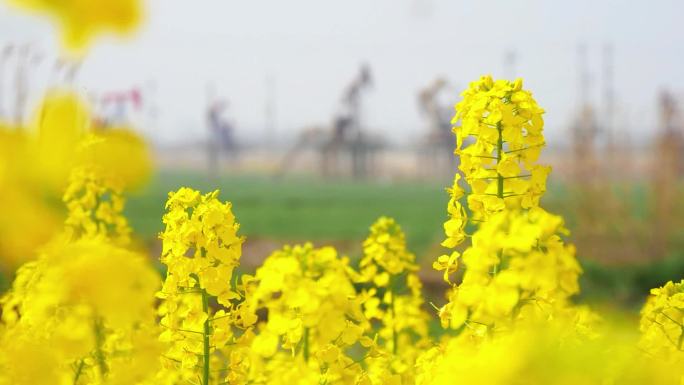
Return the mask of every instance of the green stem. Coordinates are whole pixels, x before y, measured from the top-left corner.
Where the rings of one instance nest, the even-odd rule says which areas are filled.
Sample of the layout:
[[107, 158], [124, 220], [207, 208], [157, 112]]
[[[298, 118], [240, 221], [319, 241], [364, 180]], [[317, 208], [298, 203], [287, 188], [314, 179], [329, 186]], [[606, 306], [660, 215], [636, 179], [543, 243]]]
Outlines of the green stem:
[[85, 363], [83, 359], [81, 359], [78, 364], [74, 378], [73, 383], [73, 385], [77, 385], [79, 379], [82, 373]]
[[104, 354], [102, 348], [104, 344], [104, 337], [102, 321], [97, 317], [94, 322], [94, 329], [96, 348], [95, 352], [95, 356], [100, 372], [102, 378], [106, 377], [107, 371]]
[[210, 363], [210, 333], [211, 333], [209, 321], [209, 306], [208, 301], [209, 297], [205, 289], [201, 289], [202, 300], [202, 304], [204, 313], [207, 314], [207, 318], [204, 322], [203, 335], [203, 366], [202, 385], [209, 385]]
[[[498, 123], [497, 126], [498, 135], [497, 146], [497, 168], [502, 159], [503, 151], [503, 138], [502, 131], [503, 131], [501, 123]], [[504, 178], [497, 170], [497, 195], [500, 199], [504, 199]], [[501, 259], [503, 255], [503, 250], [499, 250], [499, 262], [494, 266], [493, 271], [493, 275], [498, 275], [499, 264], [501, 263]]]
[[520, 149], [507, 151], [506, 154], [508, 154], [525, 151], [531, 149], [531, 148], [542, 147], [546, 144], [545, 143], [541, 143], [541, 144], [530, 146], [525, 147]]
[[310, 354], [309, 349], [309, 328], [305, 326], [303, 336], [303, 353], [305, 361], [306, 363], [307, 361], [308, 363]]
[[393, 283], [390, 283], [391, 306], [392, 322], [392, 328], [393, 354], [396, 355], [398, 350], [398, 336], [396, 328], [396, 322], [395, 299], [395, 294], [391, 285]]
[[[503, 149], [503, 140], [502, 131], [503, 131], [501, 123], [498, 123], [497, 126], [498, 133], [497, 150], [497, 168], [502, 159]], [[497, 195], [499, 198], [503, 198], [504, 192], [504, 178], [497, 170]]]

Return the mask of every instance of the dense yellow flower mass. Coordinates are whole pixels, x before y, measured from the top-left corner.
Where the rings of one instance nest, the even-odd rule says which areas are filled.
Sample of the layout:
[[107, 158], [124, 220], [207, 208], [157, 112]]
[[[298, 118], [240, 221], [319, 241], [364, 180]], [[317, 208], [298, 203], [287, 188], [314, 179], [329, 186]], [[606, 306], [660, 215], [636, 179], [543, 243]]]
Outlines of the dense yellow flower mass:
[[[442, 245], [451, 249], [469, 239], [470, 243], [463, 252], [453, 251], [438, 258], [432, 267], [444, 273], [444, 280], [452, 286], [448, 296], [449, 302], [440, 309], [442, 325], [480, 335], [508, 329], [515, 320], [527, 318], [553, 318], [561, 314], [576, 317], [569, 299], [579, 291], [578, 278], [581, 271], [573, 245], [566, 245], [561, 236], [567, 234], [561, 217], [550, 214], [539, 207], [539, 199], [546, 189], [546, 177], [550, 169], [536, 164], [544, 142], [542, 110], [528, 91], [524, 90], [520, 79], [511, 82], [484, 76], [463, 93], [463, 100], [455, 106], [456, 153], [461, 161], [459, 167], [469, 188], [467, 199], [470, 219], [460, 201], [467, 193], [459, 184], [462, 174], [456, 174], [453, 185], [449, 190], [450, 198], [447, 208], [449, 219], [444, 225], [446, 238]], [[463, 271], [460, 282], [452, 282], [451, 278], [462, 265]], [[469, 220], [475, 230], [472, 234], [464, 233]]]
[[[2, 297], [2, 328], [0, 334], [3, 348], [0, 352], [0, 384], [97, 384], [101, 383], [122, 384], [141, 384], [155, 376], [161, 350], [153, 335], [155, 329], [154, 294], [159, 284], [159, 277], [144, 256], [114, 243], [115, 235], [129, 232], [125, 221], [111, 229], [111, 217], [117, 218], [120, 207], [107, 214], [74, 221], [74, 207], [70, 207], [70, 215], [65, 225], [65, 233], [57, 237], [43, 249], [38, 259], [25, 264], [18, 270], [11, 290]], [[106, 187], [97, 184], [98, 178], [92, 174], [85, 195], [92, 193], [95, 200], [106, 193]], [[65, 201], [72, 203], [82, 200], [67, 194]], [[92, 211], [93, 207], [86, 207], [86, 211]], [[80, 201], [75, 207], [82, 208]]]
[[551, 317], [554, 311], [567, 307], [569, 298], [579, 291], [578, 279], [581, 269], [574, 256], [574, 247], [564, 244], [558, 234], [563, 231], [561, 218], [549, 214], [539, 208], [523, 212], [504, 212], [491, 216], [472, 237], [472, 244], [463, 254], [462, 258], [465, 269], [462, 280], [449, 294], [449, 303], [439, 311], [443, 325], [458, 328], [465, 324], [468, 328], [482, 332], [499, 326], [508, 327], [508, 323], [516, 318], [533, 316]]
[[[0, 125], [0, 188], [6, 196], [0, 202], [0, 209], [4, 214], [0, 219], [0, 269], [10, 272], [23, 262], [35, 258], [37, 249], [51, 239], [60, 230], [61, 212], [49, 204], [52, 199], [62, 196], [67, 200], [70, 217], [67, 226], [81, 226], [83, 231], [94, 231], [92, 224], [85, 223], [86, 217], [108, 217], [106, 225], [120, 228], [117, 236], [123, 240], [128, 237], [124, 218], [112, 216], [121, 206], [121, 194], [124, 190], [141, 184], [151, 173], [151, 161], [147, 146], [139, 136], [124, 128], [112, 128], [105, 131], [95, 130], [92, 126], [92, 117], [87, 104], [79, 95], [71, 91], [53, 90], [44, 97], [31, 122], [25, 127], [12, 127]], [[111, 195], [103, 203], [99, 201], [105, 191], [110, 191]]]
[[66, 49], [74, 53], [79, 53], [86, 48], [97, 35], [112, 33], [122, 35], [132, 32], [138, 25], [142, 16], [141, 0], [62, 0], [58, 1], [46, 0], [8, 0], [12, 5], [46, 15], [52, 19], [59, 26], [61, 41]]
[[669, 281], [663, 287], [651, 289], [651, 295], [641, 313], [640, 328], [642, 335], [639, 345], [642, 349], [656, 357], [678, 365], [684, 365], [684, 280], [677, 283]]
[[166, 205], [167, 211], [163, 218], [166, 228], [161, 237], [163, 242], [161, 260], [167, 267], [166, 279], [158, 296], [163, 300], [159, 308], [160, 324], [163, 330], [159, 339], [168, 345], [164, 357], [164, 370], [161, 375], [166, 383], [194, 383], [200, 377], [202, 385], [219, 382], [214, 380], [222, 375], [221, 370], [211, 369], [214, 356], [222, 353], [222, 348], [229, 343], [233, 343], [232, 322], [236, 314], [233, 301], [239, 298], [231, 281], [233, 270], [238, 266], [243, 238], [237, 235], [239, 227], [232, 212], [230, 203], [223, 203], [217, 199], [218, 191], [202, 195], [197, 191], [187, 188], [182, 188], [170, 194]]
[[[456, 113], [452, 120], [456, 137], [456, 152], [460, 161], [459, 168], [470, 188], [467, 198], [467, 204], [472, 216], [471, 220], [477, 223], [487, 220], [489, 216], [505, 210], [520, 208], [526, 209], [538, 206], [539, 199], [545, 191], [546, 177], [550, 171], [549, 167], [535, 164], [544, 145], [543, 128], [543, 109], [539, 107], [529, 91], [523, 89], [522, 81], [493, 80], [490, 76], [484, 76], [478, 81], [472, 82], [467, 90], [462, 93], [463, 99], [455, 107]], [[465, 239], [466, 214], [459, 200], [464, 196], [464, 190], [457, 184], [461, 178], [457, 173], [453, 187], [449, 189], [451, 199], [447, 208], [451, 218], [444, 225], [447, 238], [442, 245], [453, 248]]]
[[[231, 365], [248, 362], [263, 368], [260, 371], [228, 376], [231, 384], [262, 383], [284, 383], [285, 379], [279, 377], [285, 366], [310, 375], [313, 382], [324, 381], [328, 383], [352, 383], [362, 376], [361, 366], [344, 352], [358, 341], [370, 326], [361, 309], [362, 298], [358, 296], [349, 275], [349, 260], [345, 257], [340, 258], [332, 247], [315, 248], [310, 244], [286, 246], [271, 254], [257, 270], [254, 277], [248, 277], [250, 289], [246, 289], [243, 310], [247, 325], [254, 326], [249, 332], [249, 348], [256, 355], [250, 358], [244, 357], [244, 350], [231, 357]], [[258, 318], [259, 312], [266, 315], [265, 321]]]
[[[590, 308], [573, 303], [581, 270], [562, 218], [539, 207], [549, 169], [536, 163], [544, 142], [542, 111], [520, 80], [511, 82], [482, 77], [465, 92], [455, 114], [456, 153], [462, 161], [450, 187], [444, 245], [448, 250], [431, 264], [448, 285], [444, 303], [436, 310], [427, 305], [416, 256], [408, 250], [405, 233], [394, 219], [382, 216], [371, 226], [358, 258], [339, 254], [333, 247], [308, 244], [285, 246], [271, 253], [253, 273], [238, 271], [244, 241], [230, 202], [220, 201], [218, 190], [204, 194], [185, 186], [168, 194], [160, 259], [166, 269], [163, 281], [144, 254], [130, 248], [133, 235], [123, 214], [126, 188], [144, 179], [149, 169], [144, 146], [137, 136], [121, 130], [98, 132], [91, 129], [88, 108], [75, 95], [54, 94], [46, 100], [41, 119], [27, 132], [1, 130], [0, 183], [9, 197], [21, 198], [4, 207], [11, 220], [0, 219], [0, 249], [4, 258], [13, 247], [40, 255], [18, 268], [11, 289], [0, 298], [0, 384], [114, 385], [183, 384], [193, 385], [302, 384], [398, 385], [485, 384], [671, 384], [684, 382], [684, 282], [668, 284], [653, 290], [643, 310], [639, 329], [601, 320]], [[59, 221], [46, 216], [39, 196], [47, 191], [61, 194], [67, 213], [63, 223], [42, 234], [11, 232], [11, 223], [29, 226], [33, 220]], [[19, 215], [11, 208], [33, 208]], [[42, 155], [60, 160], [55, 165]]]
[[539, 107], [529, 91], [523, 89], [522, 79], [518, 79], [514, 82], [503, 80], [494, 80], [489, 76], [483, 76], [479, 81], [471, 83], [469, 88], [462, 94], [463, 100], [455, 106], [456, 113], [452, 121], [456, 138], [456, 153], [459, 157], [460, 163], [459, 167], [471, 189], [468, 199], [468, 205], [475, 220], [486, 220], [489, 215], [506, 209], [534, 207], [538, 205], [540, 196], [544, 193], [546, 177], [551, 168], [535, 164], [544, 145], [543, 126], [543, 109]]
[[451, 339], [426, 352], [419, 360], [417, 381], [418, 385], [471, 384], [505, 385], [516, 384], [598, 385], [611, 384], [679, 384], [683, 372], [681, 367], [646, 357], [634, 348], [635, 336], [622, 325], [615, 325], [600, 339], [570, 342], [563, 339], [567, 325], [562, 323], [555, 324], [532, 324], [521, 327], [497, 338], [475, 344], [459, 339]]

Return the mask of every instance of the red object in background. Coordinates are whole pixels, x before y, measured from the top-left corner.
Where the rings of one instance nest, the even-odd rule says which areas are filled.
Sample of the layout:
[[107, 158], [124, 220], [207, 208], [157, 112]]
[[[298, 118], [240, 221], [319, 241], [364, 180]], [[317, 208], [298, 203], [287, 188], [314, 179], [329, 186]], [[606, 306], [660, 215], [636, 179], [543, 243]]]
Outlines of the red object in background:
[[135, 110], [140, 110], [142, 106], [142, 95], [139, 89], [137, 87], [129, 90], [121, 91], [113, 91], [105, 93], [104, 94], [101, 99], [103, 104], [111, 104], [109, 103], [118, 104], [124, 103], [130, 101]]

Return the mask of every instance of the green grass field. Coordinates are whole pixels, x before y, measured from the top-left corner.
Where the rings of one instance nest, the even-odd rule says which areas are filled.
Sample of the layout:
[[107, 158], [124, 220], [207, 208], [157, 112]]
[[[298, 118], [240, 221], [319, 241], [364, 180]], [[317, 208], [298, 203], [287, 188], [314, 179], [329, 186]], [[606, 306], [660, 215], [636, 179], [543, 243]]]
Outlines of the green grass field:
[[200, 173], [160, 172], [143, 190], [131, 195], [125, 211], [136, 234], [147, 241], [153, 240], [162, 229], [161, 219], [168, 192], [183, 186], [193, 187], [204, 192], [221, 189], [221, 199], [231, 201], [242, 232], [249, 239], [267, 239], [288, 242], [300, 242], [304, 241], [325, 242], [361, 243], [374, 220], [383, 215], [394, 217], [404, 228], [409, 246], [415, 253], [422, 254], [431, 246], [441, 241], [442, 225], [446, 216], [445, 207], [448, 197], [443, 186], [438, 183], [411, 182], [387, 184], [372, 182], [335, 181], [306, 178], [273, 179], [268, 177], [248, 176], [225, 176], [213, 181]]
[[[162, 229], [161, 219], [168, 192], [185, 185], [206, 192], [219, 188], [221, 199], [233, 202], [233, 209], [249, 244], [267, 241], [263, 248], [257, 248], [258, 258], [263, 258], [280, 244], [312, 241], [318, 245], [331, 244], [352, 257], [357, 257], [369, 227], [376, 218], [383, 215], [392, 216], [400, 223], [406, 233], [410, 249], [417, 254], [425, 266], [443, 250], [438, 245], [443, 238], [442, 225], [446, 217], [445, 209], [448, 198], [444, 188], [451, 181], [418, 181], [387, 184], [374, 181], [325, 180], [301, 177], [297, 178], [275, 179], [263, 176], [226, 175], [213, 181], [200, 173], [174, 171], [158, 173], [145, 188], [129, 196], [126, 213], [137, 236], [153, 250], [158, 243], [157, 236]], [[684, 277], [684, 253], [677, 251], [660, 260], [622, 265], [608, 265], [587, 257], [587, 251], [583, 247], [577, 251], [585, 271], [581, 282], [583, 289], [582, 299], [590, 302], [613, 303], [617, 306], [638, 309], [650, 289], [670, 280], [678, 280]], [[570, 193], [559, 184], [551, 184], [542, 204], [549, 210], [565, 216], [572, 232], [577, 231], [579, 226], [596, 226], [581, 222], [570, 203]], [[643, 222], [646, 198], [643, 188], [637, 186], [632, 193], [621, 195], [637, 222]], [[569, 241], [574, 242], [572, 234]]]
[[[387, 184], [375, 181], [323, 180], [314, 178], [296, 177], [277, 179], [262, 176], [227, 175], [212, 181], [202, 173], [173, 171], [157, 173], [144, 188], [130, 194], [125, 213], [134, 229], [135, 235], [150, 251], [151, 258], [157, 258], [159, 251], [158, 233], [164, 228], [161, 221], [168, 192], [186, 186], [208, 192], [218, 188], [221, 192], [221, 199], [233, 202], [233, 210], [241, 226], [241, 233], [247, 236], [245, 251], [256, 263], [281, 245], [311, 241], [318, 245], [330, 244], [353, 258], [360, 255], [362, 243], [373, 221], [383, 215], [392, 216], [400, 223], [407, 235], [409, 247], [418, 257], [422, 265], [429, 269], [430, 262], [444, 251], [439, 245], [443, 237], [442, 224], [446, 218], [446, 205], [448, 198], [445, 188], [450, 181], [413, 181]], [[585, 272], [581, 278], [582, 300], [589, 302], [612, 303], [617, 306], [638, 309], [650, 288], [658, 286], [669, 280], [678, 280], [684, 277], [684, 247], [676, 247], [665, 258], [627, 264], [607, 264], [591, 255], [593, 244], [578, 244], [578, 255]], [[569, 242], [577, 242], [583, 226], [597, 226], [596, 223], [583, 223], [572, 204], [572, 194], [560, 184], [551, 183], [542, 205], [550, 211], [564, 216], [571, 231]], [[648, 198], [643, 187], [638, 186], [620, 198], [636, 224], [647, 224], [645, 215]], [[620, 224], [625, 218], [598, 218], [613, 224]], [[608, 228], [608, 235], [617, 231], [615, 239], [626, 236], [615, 229]], [[7, 287], [6, 277], [0, 277], [0, 288]]]

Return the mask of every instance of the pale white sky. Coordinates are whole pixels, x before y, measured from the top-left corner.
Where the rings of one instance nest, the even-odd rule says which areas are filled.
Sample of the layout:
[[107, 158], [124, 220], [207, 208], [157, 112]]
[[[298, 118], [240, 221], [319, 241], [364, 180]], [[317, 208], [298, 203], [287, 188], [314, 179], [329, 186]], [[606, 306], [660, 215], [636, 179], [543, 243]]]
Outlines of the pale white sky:
[[[364, 61], [371, 66], [375, 83], [365, 102], [366, 120], [370, 128], [402, 143], [416, 137], [425, 125], [419, 113], [415, 93], [440, 74], [450, 79], [458, 90], [483, 73], [505, 76], [504, 54], [511, 49], [517, 53], [516, 75], [522, 76], [547, 112], [547, 134], [552, 142], [562, 140], [577, 104], [578, 86], [577, 46], [586, 43], [592, 77], [590, 96], [597, 103], [602, 91], [602, 47], [609, 42], [615, 51], [615, 92], [620, 114], [615, 119], [637, 139], [656, 125], [656, 96], [663, 85], [684, 92], [684, 1], [659, 1], [451, 0], [257, 0], [245, 1], [223, 0], [155, 0], [148, 2], [148, 20], [132, 41], [100, 40], [86, 57], [76, 84], [86, 92], [139, 86], [148, 91], [156, 84], [153, 100], [159, 114], [143, 131], [162, 141], [193, 140], [203, 136], [207, 84], [213, 83], [220, 94], [230, 100], [229, 116], [237, 123], [240, 137], [263, 137], [268, 76], [275, 80], [277, 135], [292, 135], [305, 125], [329, 123], [343, 88]], [[32, 43], [50, 59], [57, 53], [53, 27], [37, 17], [28, 16], [0, 5], [0, 48], [8, 43]], [[51, 82], [45, 59], [30, 80], [35, 92]], [[3, 75], [5, 88], [12, 84], [7, 70]], [[459, 99], [455, 90], [452, 101]]]

